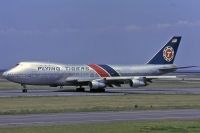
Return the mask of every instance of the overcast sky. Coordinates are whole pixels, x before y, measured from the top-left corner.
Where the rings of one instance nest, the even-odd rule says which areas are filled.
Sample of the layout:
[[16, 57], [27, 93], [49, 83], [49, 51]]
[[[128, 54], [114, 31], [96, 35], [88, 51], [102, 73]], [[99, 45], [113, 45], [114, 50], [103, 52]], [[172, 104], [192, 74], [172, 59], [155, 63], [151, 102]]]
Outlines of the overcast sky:
[[200, 65], [200, 7], [200, 0], [0, 0], [0, 68], [7, 68], [12, 66], [21, 61], [46, 61], [70, 64], [104, 63], [113, 64], [142, 64], [147, 62], [172, 36], [177, 35], [183, 36], [177, 55], [175, 62], [178, 65]]

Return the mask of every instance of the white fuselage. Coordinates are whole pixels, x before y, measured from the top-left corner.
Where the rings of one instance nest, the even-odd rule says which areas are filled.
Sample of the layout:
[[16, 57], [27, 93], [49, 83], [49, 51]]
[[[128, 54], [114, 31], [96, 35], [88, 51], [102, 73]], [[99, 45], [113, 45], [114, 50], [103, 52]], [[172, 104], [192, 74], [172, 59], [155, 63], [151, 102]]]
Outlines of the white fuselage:
[[[83, 80], [87, 79], [88, 81], [98, 79], [102, 79], [106, 77], [113, 77], [144, 76], [152, 76], [165, 74], [167, 72], [160, 71], [160, 69], [170, 68], [174, 68], [177, 66], [173, 65], [140, 65], [99, 65], [95, 64], [85, 65], [69, 65], [52, 63], [38, 62], [21, 62], [16, 66], [8, 71], [4, 72], [3, 76], [10, 81], [22, 84], [35, 85], [52, 85], [59, 86], [70, 85], [74, 85], [73, 82], [69, 82], [67, 81], [79, 80]], [[171, 70], [174, 71], [174, 69]]]

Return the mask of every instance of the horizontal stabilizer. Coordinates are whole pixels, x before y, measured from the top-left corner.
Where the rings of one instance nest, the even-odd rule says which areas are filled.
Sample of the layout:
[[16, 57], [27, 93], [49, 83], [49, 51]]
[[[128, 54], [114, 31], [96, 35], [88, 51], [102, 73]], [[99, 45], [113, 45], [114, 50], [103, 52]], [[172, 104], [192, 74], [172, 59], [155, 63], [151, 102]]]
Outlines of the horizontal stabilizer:
[[167, 68], [161, 68], [158, 70], [165, 72], [169, 71], [173, 71], [174, 69], [174, 71], [178, 69], [185, 69], [190, 68], [197, 67], [199, 66], [183, 66], [185, 67], [181, 67]]
[[197, 66], [184, 66], [182, 67], [178, 67], [175, 69], [183, 69], [190, 68], [199, 67]]

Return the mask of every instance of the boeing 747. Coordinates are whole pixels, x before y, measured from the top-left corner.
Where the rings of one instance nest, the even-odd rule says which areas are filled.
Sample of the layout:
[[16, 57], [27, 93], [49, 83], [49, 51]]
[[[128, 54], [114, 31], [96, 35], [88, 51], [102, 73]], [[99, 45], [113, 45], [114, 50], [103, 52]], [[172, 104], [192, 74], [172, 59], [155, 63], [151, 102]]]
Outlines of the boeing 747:
[[104, 92], [106, 87], [110, 87], [119, 86], [119, 87], [123, 84], [128, 84], [132, 87], [138, 87], [145, 86], [152, 82], [153, 79], [168, 78], [176, 78], [176, 76], [164, 76], [163, 74], [169, 73], [178, 70], [176, 69], [186, 68], [188, 67], [178, 67], [173, 64], [181, 38], [180, 36], [174, 36], [169, 41], [161, 50], [159, 50], [157, 54], [144, 65], [118, 65], [96, 64], [72, 65], [61, 64], [45, 62], [21, 62], [11, 69], [3, 73], [3, 77], [10, 81], [21, 84], [23, 87], [22, 92], [27, 92], [27, 88], [26, 85], [47, 85], [52, 87], [63, 86], [76, 86], [78, 91], [85, 91], [84, 86], [89, 86], [91, 92], [99, 91]]

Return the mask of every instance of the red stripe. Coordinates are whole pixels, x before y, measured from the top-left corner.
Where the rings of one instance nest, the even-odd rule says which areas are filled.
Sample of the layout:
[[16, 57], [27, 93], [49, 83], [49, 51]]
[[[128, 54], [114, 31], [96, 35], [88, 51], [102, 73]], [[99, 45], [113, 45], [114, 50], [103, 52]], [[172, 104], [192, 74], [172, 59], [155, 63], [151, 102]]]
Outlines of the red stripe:
[[101, 77], [110, 77], [110, 75], [103, 69], [99, 66], [95, 64], [89, 64], [88, 66], [95, 70]]

